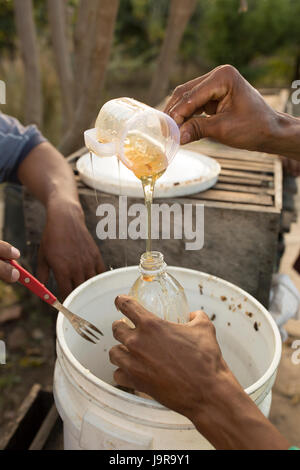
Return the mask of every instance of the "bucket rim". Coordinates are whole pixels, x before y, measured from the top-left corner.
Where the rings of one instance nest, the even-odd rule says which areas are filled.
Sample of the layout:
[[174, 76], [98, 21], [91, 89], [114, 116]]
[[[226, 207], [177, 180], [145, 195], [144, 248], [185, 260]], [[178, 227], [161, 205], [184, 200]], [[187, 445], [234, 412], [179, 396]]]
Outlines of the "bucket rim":
[[[281, 356], [282, 348], [281, 337], [277, 325], [268, 310], [256, 299], [250, 294], [234, 284], [216, 276], [193, 269], [171, 266], [168, 265], [168, 269], [174, 271], [200, 274], [208, 280], [222, 282], [223, 286], [233, 289], [238, 294], [244, 296], [256, 306], [266, 318], [272, 330], [275, 350], [273, 357], [269, 366], [262, 376], [255, 382], [243, 390], [250, 396], [256, 392], [272, 379], [278, 367]], [[88, 381], [97, 387], [104, 389], [109, 394], [133, 403], [136, 405], [140, 405], [162, 410], [167, 410], [169, 409], [154, 400], [150, 400], [129, 394], [109, 384], [91, 373], [86, 374], [86, 369], [75, 357], [68, 346], [63, 333], [63, 322], [65, 317], [59, 312], [56, 325], [57, 341], [68, 361], [84, 379]], [[81, 292], [86, 286], [96, 283], [100, 278], [113, 276], [114, 273], [124, 271], [138, 271], [138, 266], [120, 267], [119, 268], [102, 273], [86, 281], [71, 292], [62, 304], [68, 308], [70, 304]]]

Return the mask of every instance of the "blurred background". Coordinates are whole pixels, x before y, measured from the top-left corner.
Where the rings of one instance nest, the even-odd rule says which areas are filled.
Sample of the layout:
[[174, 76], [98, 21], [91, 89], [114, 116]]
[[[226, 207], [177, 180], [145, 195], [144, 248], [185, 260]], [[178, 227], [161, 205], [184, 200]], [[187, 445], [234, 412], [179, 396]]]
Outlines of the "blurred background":
[[[0, 0], [0, 79], [6, 83], [6, 104], [0, 106], [1, 111], [16, 117], [24, 124], [36, 123], [47, 138], [67, 156], [83, 146], [83, 131], [92, 126], [103, 103], [114, 97], [130, 96], [156, 107], [178, 85], [205, 73], [218, 65], [228, 63], [234, 65], [255, 86], [270, 96], [280, 96], [282, 89], [291, 94], [291, 83], [300, 78], [300, 0]], [[4, 430], [8, 429], [16, 420], [16, 411], [35, 381], [51, 390], [55, 357], [53, 318], [41, 313], [41, 303], [18, 286], [10, 286], [0, 283], [0, 340], [6, 337], [9, 354], [6, 366], [0, 370], [0, 449]], [[299, 445], [300, 381], [299, 369], [290, 364], [291, 340], [299, 336], [299, 320], [297, 330], [290, 331], [276, 387], [273, 392], [272, 421], [291, 442]], [[300, 291], [300, 276], [292, 267], [299, 252], [300, 226], [298, 221], [286, 240], [286, 251], [281, 263], [281, 272], [288, 274]], [[285, 179], [284, 194], [291, 210], [300, 213], [300, 200], [299, 195], [294, 206], [293, 197], [300, 186], [299, 177], [296, 182]], [[0, 240], [4, 205], [1, 196], [3, 185], [0, 189]], [[15, 217], [10, 226], [17, 222], [20, 233], [21, 218]], [[300, 173], [299, 167], [294, 176]]]
[[121, 96], [131, 96], [153, 105], [157, 104], [177, 85], [204, 73], [216, 66], [225, 63], [234, 64], [256, 87], [289, 87], [291, 82], [300, 77], [300, 35], [299, 30], [300, 2], [296, 0], [123, 0], [0, 0], [0, 75], [7, 85], [7, 104], [1, 110], [17, 117], [23, 122], [35, 122], [40, 125], [45, 135], [66, 154], [82, 145], [81, 131], [89, 127], [102, 104], [110, 98]]

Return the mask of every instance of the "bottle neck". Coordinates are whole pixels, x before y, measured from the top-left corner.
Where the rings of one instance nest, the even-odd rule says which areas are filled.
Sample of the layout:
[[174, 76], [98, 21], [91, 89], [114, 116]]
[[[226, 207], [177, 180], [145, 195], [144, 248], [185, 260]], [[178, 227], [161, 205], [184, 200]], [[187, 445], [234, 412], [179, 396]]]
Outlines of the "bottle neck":
[[164, 256], [159, 252], [153, 251], [144, 253], [141, 257], [140, 264], [139, 268], [142, 275], [148, 277], [152, 278], [165, 272], [167, 267], [166, 263], [164, 261]]

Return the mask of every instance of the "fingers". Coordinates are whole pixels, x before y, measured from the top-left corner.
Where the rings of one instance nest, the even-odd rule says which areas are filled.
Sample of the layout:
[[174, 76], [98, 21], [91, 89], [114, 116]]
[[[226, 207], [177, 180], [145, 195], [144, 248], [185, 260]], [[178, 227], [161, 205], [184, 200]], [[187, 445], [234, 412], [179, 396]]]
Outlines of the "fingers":
[[187, 119], [193, 116], [196, 111], [208, 110], [212, 108], [214, 113], [216, 110], [216, 104], [210, 106], [209, 102], [220, 102], [241, 78], [239, 72], [233, 67], [229, 65], [224, 65], [216, 68], [212, 71], [200, 78], [185, 85], [178, 87], [166, 107], [166, 112], [180, 125]]
[[53, 270], [53, 273], [59, 288], [59, 293], [61, 300], [65, 300], [66, 297], [72, 292], [73, 288], [72, 280], [71, 275], [70, 275], [66, 272]]
[[121, 369], [117, 369], [114, 373], [114, 379], [117, 384], [123, 387], [134, 389], [136, 388], [135, 385], [126, 372]]
[[19, 271], [8, 263], [4, 261], [0, 261], [0, 280], [1, 280], [8, 283], [13, 283], [19, 280], [20, 275]]
[[101, 254], [99, 252], [99, 256], [96, 257], [91, 264], [85, 266], [85, 280], [91, 279], [93, 277], [106, 271], [106, 268], [103, 261]]
[[181, 100], [184, 94], [185, 93], [189, 91], [197, 85], [213, 74], [219, 69], [223, 67], [222, 65], [217, 67], [211, 71], [195, 79], [189, 81], [184, 84], [178, 86], [174, 91], [171, 97], [165, 107], [165, 108], [164, 112], [169, 114], [171, 110], [175, 105], [177, 103]]
[[19, 250], [8, 243], [4, 241], [0, 241], [0, 258], [9, 259], [18, 259], [20, 256], [20, 254]]
[[0, 280], [9, 283], [13, 283], [19, 280], [20, 274], [18, 270], [6, 262], [1, 260], [2, 257], [5, 260], [15, 260], [20, 257], [20, 253], [18, 249], [12, 246], [8, 243], [0, 240]]
[[98, 255], [95, 261], [96, 269], [96, 274], [100, 274], [106, 271], [106, 267], [104, 261], [100, 252], [98, 252]]
[[[70, 276], [70, 278], [72, 285], [73, 289], [74, 289], [83, 283], [88, 279], [85, 275], [85, 273], [82, 266], [81, 266], [77, 268], [79, 269], [73, 270], [72, 271], [72, 276]], [[96, 274], [94, 274], [90, 277], [92, 277]]]
[[115, 302], [116, 308], [120, 311], [133, 322], [136, 327], [141, 322], [142, 318], [151, 316], [153, 315], [144, 308], [135, 300], [131, 297], [124, 295], [116, 297]]
[[223, 114], [204, 117], [195, 117], [190, 119], [183, 124], [180, 129], [181, 141], [182, 145], [201, 139], [205, 137], [213, 137], [217, 138], [220, 134], [221, 125], [221, 121], [225, 119], [225, 113]]
[[189, 321], [187, 324], [187, 326], [193, 326], [198, 325], [203, 322], [203, 320], [207, 321], [208, 320], [208, 316], [202, 310], [198, 310], [190, 313]]
[[184, 94], [179, 102], [171, 109], [169, 113], [179, 126], [187, 119], [193, 116], [194, 113], [205, 106], [211, 101], [219, 101], [226, 95], [228, 88], [224, 81], [219, 81], [215, 76], [209, 76], [209, 77], [189, 91]]
[[118, 320], [113, 323], [112, 328], [114, 338], [121, 343], [122, 343], [129, 349], [131, 349], [131, 344], [133, 336], [134, 330], [133, 328], [130, 328], [128, 324], [127, 324], [122, 320]]
[[121, 345], [117, 345], [112, 348], [109, 352], [110, 362], [119, 368], [115, 371], [114, 376], [115, 379], [118, 384], [130, 388], [137, 388], [133, 382], [132, 376], [130, 370], [134, 376], [140, 376], [141, 372], [141, 365], [137, 359], [129, 352], [125, 346]]
[[176, 87], [171, 97], [168, 101], [165, 107], [164, 112], [169, 114], [171, 110], [175, 105], [177, 103], [182, 99], [183, 94], [190, 90], [197, 84], [204, 80], [208, 74], [204, 75], [206, 76], [199, 77]]
[[130, 359], [131, 359], [128, 351], [126, 347], [122, 345], [116, 345], [110, 349], [109, 354], [110, 362], [114, 365], [115, 365], [124, 370], [125, 370], [129, 367]]

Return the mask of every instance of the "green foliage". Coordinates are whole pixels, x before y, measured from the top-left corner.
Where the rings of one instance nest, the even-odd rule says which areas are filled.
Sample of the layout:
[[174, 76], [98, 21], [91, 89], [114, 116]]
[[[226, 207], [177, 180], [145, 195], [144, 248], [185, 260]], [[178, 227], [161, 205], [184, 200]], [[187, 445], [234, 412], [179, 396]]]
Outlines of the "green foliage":
[[146, 63], [154, 59], [158, 53], [163, 39], [168, 10], [168, 0], [138, 0], [121, 0], [117, 21], [115, 36], [115, 41], [116, 47], [121, 46], [123, 55], [132, 57], [141, 56]]
[[13, 4], [12, 0], [0, 0], [0, 49], [5, 48], [11, 50], [15, 47], [14, 46], [16, 35], [13, 13]]
[[[300, 0], [248, 0], [248, 12], [239, 13], [240, 0], [197, 0], [196, 9], [187, 26], [177, 57], [177, 65], [171, 78], [172, 86], [201, 74], [222, 63], [230, 63], [236, 66], [247, 78], [258, 86], [285, 86], [300, 73], [296, 69], [297, 57], [300, 64]], [[144, 99], [165, 34], [170, 0], [120, 0], [120, 4], [115, 31], [114, 44], [108, 70], [107, 86], [103, 94], [103, 100], [126, 94]], [[2, 111], [23, 119], [24, 84], [23, 66], [17, 47], [17, 39], [14, 21], [13, 0], [0, 0], [0, 78], [7, 83], [7, 105], [0, 107]], [[47, 2], [43, 0], [33, 0], [36, 27], [38, 32], [44, 99], [44, 131], [47, 137], [55, 143], [59, 141], [59, 130], [61, 123], [61, 96], [51, 46], [47, 15]], [[78, 0], [68, 0], [68, 15], [69, 25], [74, 28], [78, 19]]]
[[[208, 69], [223, 63], [230, 63], [235, 66], [250, 80], [263, 80], [269, 81], [268, 75], [273, 76], [277, 84], [282, 80], [291, 80], [293, 75], [293, 64], [300, 49], [300, 0], [248, 0], [248, 11], [243, 13], [239, 12], [240, 0], [198, 0], [195, 11], [186, 29], [178, 55], [178, 62], [191, 64], [195, 67]], [[128, 66], [128, 61], [135, 67], [146, 66], [155, 60], [159, 52], [164, 37], [169, 5], [168, 0], [122, 0], [118, 17], [113, 58], [120, 62], [125, 61]]]
[[283, 47], [292, 59], [300, 42], [300, 2], [296, 0], [248, 0], [248, 13], [239, 13], [239, 0], [211, 0], [205, 19], [207, 54], [213, 65], [218, 65], [222, 63], [230, 63], [235, 66], [243, 73], [249, 77], [252, 62], [263, 56], [268, 57], [279, 54]]
[[194, 61], [195, 63], [202, 62], [205, 54], [206, 38], [206, 29], [205, 25], [206, 17], [206, 13], [210, 5], [211, 0], [198, 0], [195, 10], [186, 28], [182, 42], [179, 52], [179, 56], [181, 60], [186, 61]]

